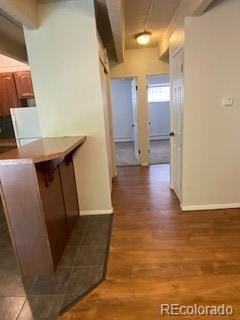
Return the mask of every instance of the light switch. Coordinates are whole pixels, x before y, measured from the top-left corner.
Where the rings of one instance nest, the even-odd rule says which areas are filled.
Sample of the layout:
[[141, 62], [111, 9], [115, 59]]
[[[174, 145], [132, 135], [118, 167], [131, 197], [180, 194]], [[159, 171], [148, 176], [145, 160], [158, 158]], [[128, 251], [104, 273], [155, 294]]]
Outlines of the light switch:
[[231, 97], [224, 97], [222, 100], [222, 105], [225, 107], [229, 107], [233, 106], [233, 98]]

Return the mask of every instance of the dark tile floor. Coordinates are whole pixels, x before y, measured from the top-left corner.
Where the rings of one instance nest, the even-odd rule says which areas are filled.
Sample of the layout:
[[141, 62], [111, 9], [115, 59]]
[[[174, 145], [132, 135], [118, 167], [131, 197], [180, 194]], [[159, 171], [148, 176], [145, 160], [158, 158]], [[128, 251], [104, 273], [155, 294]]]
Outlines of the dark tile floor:
[[55, 274], [47, 276], [25, 277], [22, 278], [19, 273], [8, 230], [3, 212], [0, 208], [0, 320], [53, 320], [57, 319], [58, 314], [85, 295], [93, 288], [97, 286], [104, 278], [105, 269], [108, 253], [112, 216], [108, 215], [90, 216], [80, 217], [72, 234], [59, 266]]

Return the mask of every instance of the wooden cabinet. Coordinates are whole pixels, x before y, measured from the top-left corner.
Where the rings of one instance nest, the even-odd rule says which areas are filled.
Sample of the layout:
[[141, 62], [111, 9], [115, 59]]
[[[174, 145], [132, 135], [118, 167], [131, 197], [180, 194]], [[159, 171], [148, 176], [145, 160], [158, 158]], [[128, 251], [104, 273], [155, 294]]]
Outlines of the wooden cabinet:
[[60, 164], [59, 166], [61, 179], [62, 183], [63, 194], [65, 205], [68, 230], [70, 232], [72, 231], [75, 224], [78, 216], [79, 216], [79, 207], [77, 193], [76, 184], [74, 183], [75, 179], [74, 169], [73, 162], [71, 157], [67, 156]]
[[79, 209], [73, 163], [73, 154], [78, 147], [85, 142], [86, 137], [67, 137], [63, 138], [49, 138], [39, 140], [33, 143], [0, 155], [0, 192], [5, 213], [13, 245], [22, 274], [28, 276], [52, 273], [57, 267], [77, 218], [79, 215]]
[[23, 72], [7, 73], [0, 73], [0, 116], [5, 117], [10, 115], [10, 108], [23, 107], [27, 107], [27, 99], [31, 99], [34, 98], [34, 94], [32, 82], [31, 75], [30, 71], [21, 71]]
[[0, 116], [4, 117], [10, 115], [10, 108], [19, 107], [20, 105], [17, 94], [15, 84], [14, 75], [11, 73], [0, 73]]
[[[39, 189], [43, 207], [47, 232], [49, 241], [54, 268], [57, 266], [68, 240], [69, 233], [68, 232], [68, 226], [62, 189], [63, 185], [61, 180], [59, 167], [60, 159], [49, 161], [36, 164], [36, 169], [38, 180]], [[75, 178], [70, 182], [75, 185]]]
[[34, 98], [34, 94], [31, 76], [31, 73], [28, 71], [23, 71], [21, 72], [15, 72], [14, 75], [16, 85], [17, 93], [19, 100], [24, 99], [29, 99]]

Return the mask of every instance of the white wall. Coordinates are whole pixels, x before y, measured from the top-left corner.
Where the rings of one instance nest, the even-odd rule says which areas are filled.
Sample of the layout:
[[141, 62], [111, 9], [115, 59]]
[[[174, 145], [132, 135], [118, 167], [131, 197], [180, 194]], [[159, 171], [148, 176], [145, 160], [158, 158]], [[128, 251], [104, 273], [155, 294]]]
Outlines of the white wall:
[[39, 19], [40, 27], [34, 31], [25, 29], [25, 35], [37, 105], [39, 105], [41, 129], [45, 137], [87, 135], [87, 141], [78, 151], [75, 158], [76, 179], [80, 206], [82, 213], [108, 213], [112, 211], [111, 196], [111, 188], [109, 180], [109, 173], [104, 120], [103, 101], [99, 68], [98, 46], [93, 1], [74, 1], [48, 3], [39, 5]]
[[114, 135], [114, 139], [116, 142], [127, 141], [133, 141], [134, 137], [133, 126], [132, 128], [133, 120], [132, 102], [131, 93], [131, 79], [115, 79], [111, 81], [112, 105], [113, 113]]
[[118, 78], [135, 77], [137, 78], [138, 90], [137, 94], [138, 96], [139, 125], [140, 155], [140, 160], [142, 165], [145, 165], [149, 163], [149, 120], [148, 113], [147, 90], [147, 76], [153, 75], [168, 74], [169, 72], [169, 65], [166, 63], [159, 60], [158, 56], [158, 52], [157, 48], [145, 48], [141, 49], [125, 50], [125, 59], [124, 63], [112, 65], [111, 70], [111, 78]]
[[[149, 122], [151, 123], [150, 128], [150, 140], [169, 139], [170, 127], [170, 103], [168, 102], [157, 102], [153, 103], [148, 103], [149, 109]], [[154, 84], [160, 84], [169, 83], [169, 77], [168, 75], [165, 75], [161, 76], [152, 76], [148, 78], [148, 83], [149, 85]]]
[[[240, 128], [239, 120], [240, 116], [240, 61], [239, 57], [240, 45], [238, 34], [240, 27], [239, 13], [240, 9], [240, 0], [229, 0], [227, 1], [218, 1], [215, 6], [201, 17], [187, 18], [185, 25], [185, 93], [183, 145], [183, 207], [188, 208], [194, 207], [211, 208], [240, 206], [240, 150], [239, 146]], [[222, 107], [222, 98], [226, 96], [231, 96], [234, 100], [234, 107]]]

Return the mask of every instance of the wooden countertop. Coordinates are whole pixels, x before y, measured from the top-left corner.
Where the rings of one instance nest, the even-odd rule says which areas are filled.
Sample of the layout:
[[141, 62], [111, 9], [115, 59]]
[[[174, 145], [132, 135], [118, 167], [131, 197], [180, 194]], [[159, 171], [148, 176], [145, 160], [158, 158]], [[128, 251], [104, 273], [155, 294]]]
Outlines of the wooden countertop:
[[42, 138], [37, 141], [21, 147], [13, 149], [13, 150], [0, 154], [0, 165], [13, 164], [37, 163], [64, 157], [85, 142], [87, 136], [76, 136], [74, 137], [68, 137], [46, 138]]
[[0, 138], [0, 147], [17, 147], [17, 144], [15, 139], [13, 138]]

